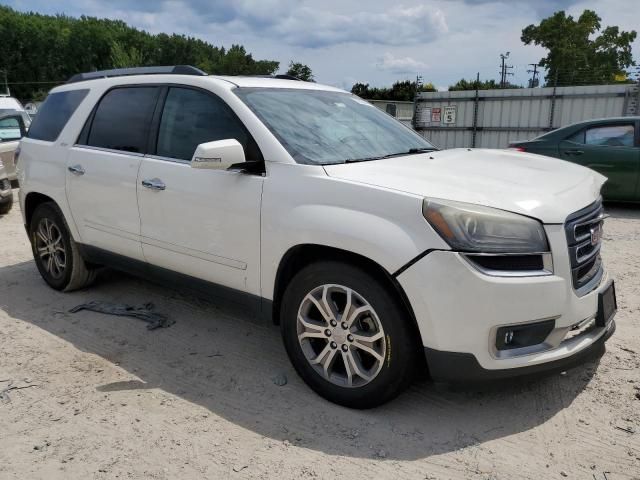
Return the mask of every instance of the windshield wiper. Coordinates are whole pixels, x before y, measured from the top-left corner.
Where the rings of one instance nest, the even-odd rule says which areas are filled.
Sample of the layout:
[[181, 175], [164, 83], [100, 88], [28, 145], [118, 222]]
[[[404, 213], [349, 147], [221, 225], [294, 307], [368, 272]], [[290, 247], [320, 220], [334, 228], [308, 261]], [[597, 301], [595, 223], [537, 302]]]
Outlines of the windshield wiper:
[[433, 147], [424, 147], [420, 148], [412, 148], [407, 151], [388, 154], [380, 156], [368, 157], [357, 159], [346, 159], [343, 163], [354, 163], [363, 162], [382, 159], [391, 158], [399, 156], [409, 155], [423, 153], [432, 151], [436, 151], [437, 149]]
[[372, 157], [368, 157], [356, 159], [347, 159], [343, 162], [345, 163], [356, 163], [369, 161], [382, 159], [387, 157], [385, 156], [376, 156]]

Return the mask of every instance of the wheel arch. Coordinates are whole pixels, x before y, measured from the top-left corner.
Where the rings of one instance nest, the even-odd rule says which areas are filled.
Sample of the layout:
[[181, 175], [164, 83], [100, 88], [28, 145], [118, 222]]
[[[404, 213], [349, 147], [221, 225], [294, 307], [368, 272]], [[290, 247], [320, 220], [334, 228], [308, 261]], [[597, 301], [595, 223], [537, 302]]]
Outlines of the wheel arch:
[[301, 244], [292, 247], [285, 253], [279, 264], [275, 279], [272, 309], [272, 319], [275, 324], [279, 324], [281, 302], [285, 289], [295, 274], [308, 265], [323, 260], [330, 260], [344, 262], [361, 268], [385, 284], [391, 290], [398, 301], [407, 314], [408, 319], [417, 339], [420, 339], [420, 347], [422, 346], [420, 330], [414, 313], [407, 296], [399, 282], [383, 267], [375, 261], [364, 256], [350, 251], [318, 244]]
[[25, 197], [24, 204], [25, 226], [28, 230], [32, 218], [34, 213], [38, 206], [44, 203], [53, 203], [59, 208], [56, 201], [52, 198], [44, 194], [37, 192], [29, 192]]

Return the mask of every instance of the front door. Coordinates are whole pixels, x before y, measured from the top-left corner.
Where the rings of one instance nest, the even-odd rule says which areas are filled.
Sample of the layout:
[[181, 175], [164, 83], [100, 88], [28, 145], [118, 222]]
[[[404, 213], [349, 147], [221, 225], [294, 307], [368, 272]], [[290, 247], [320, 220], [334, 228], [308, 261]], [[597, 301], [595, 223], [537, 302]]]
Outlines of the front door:
[[608, 178], [602, 190], [603, 197], [607, 200], [626, 201], [636, 200], [635, 194], [640, 172], [640, 150], [636, 137], [636, 127], [634, 122], [611, 123], [589, 126], [558, 145], [561, 158], [594, 169]]
[[150, 126], [160, 87], [118, 87], [107, 92], [88, 121], [78, 141], [70, 150], [67, 161], [67, 194], [73, 218], [79, 231], [82, 243], [138, 260], [144, 260], [140, 238], [140, 222], [137, 200], [137, 181], [139, 168], [146, 149]]
[[152, 264], [244, 292], [259, 295], [260, 211], [263, 177], [231, 171], [194, 169], [189, 165], [197, 145], [205, 142], [234, 138], [244, 145], [247, 160], [261, 160], [261, 155], [255, 143], [240, 121], [226, 104], [212, 93], [185, 87], [172, 87], [167, 90], [163, 107], [154, 123], [158, 125], [156, 143], [150, 147], [151, 153], [143, 158], [138, 178], [138, 200], [141, 222], [142, 247], [146, 260]]

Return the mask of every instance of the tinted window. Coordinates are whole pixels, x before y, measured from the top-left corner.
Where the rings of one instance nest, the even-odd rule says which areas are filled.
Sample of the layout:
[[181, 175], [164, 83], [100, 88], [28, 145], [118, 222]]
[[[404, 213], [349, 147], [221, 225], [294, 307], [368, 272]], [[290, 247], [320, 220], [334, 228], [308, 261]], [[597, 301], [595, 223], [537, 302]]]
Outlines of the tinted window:
[[49, 95], [41, 106], [37, 116], [31, 125], [27, 136], [30, 138], [47, 141], [55, 141], [65, 126], [71, 116], [88, 93], [86, 89], [53, 93]]
[[567, 138], [567, 140], [573, 142], [583, 144], [585, 143], [585, 132], [586, 131], [582, 130], [578, 132]]
[[168, 93], [161, 118], [158, 136], [156, 154], [160, 156], [190, 161], [196, 149], [197, 145], [212, 141], [228, 139], [236, 139], [245, 149], [245, 155], [250, 160], [258, 160], [255, 145], [241, 122], [222, 100], [212, 95], [195, 90], [182, 88], [171, 88]]
[[612, 125], [590, 128], [585, 131], [585, 143], [589, 145], [616, 146], [623, 146], [632, 147], [634, 144], [634, 125]]
[[156, 101], [158, 91], [158, 87], [131, 87], [127, 88], [119, 88], [109, 91], [101, 100], [95, 113], [88, 135], [87, 145], [99, 147], [130, 152], [143, 153], [146, 149], [148, 131]]

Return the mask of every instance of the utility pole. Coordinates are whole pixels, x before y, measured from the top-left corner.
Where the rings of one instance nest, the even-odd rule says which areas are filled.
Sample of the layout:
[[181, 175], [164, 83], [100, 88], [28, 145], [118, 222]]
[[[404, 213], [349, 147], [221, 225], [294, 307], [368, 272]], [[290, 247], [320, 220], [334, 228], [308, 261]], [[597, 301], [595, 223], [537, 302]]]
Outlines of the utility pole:
[[505, 54], [500, 54], [501, 61], [500, 80], [500, 88], [505, 88], [507, 84], [507, 75], [514, 75], [507, 70], [514, 68], [506, 64], [506, 60], [510, 57], [510, 52], [503, 53]]
[[528, 73], [532, 73], [532, 77], [530, 81], [529, 82], [529, 88], [533, 88], [537, 87], [539, 83], [537, 79], [537, 76], [539, 73], [538, 69], [537, 71], [538, 64], [530, 64], [528, 65], [533, 67], [533, 70], [529, 69], [527, 71]]
[[417, 74], [416, 76], [415, 89], [415, 95], [417, 98], [417, 95], [421, 88], [423, 80], [423, 78], [421, 75]]

